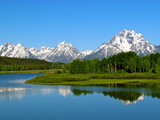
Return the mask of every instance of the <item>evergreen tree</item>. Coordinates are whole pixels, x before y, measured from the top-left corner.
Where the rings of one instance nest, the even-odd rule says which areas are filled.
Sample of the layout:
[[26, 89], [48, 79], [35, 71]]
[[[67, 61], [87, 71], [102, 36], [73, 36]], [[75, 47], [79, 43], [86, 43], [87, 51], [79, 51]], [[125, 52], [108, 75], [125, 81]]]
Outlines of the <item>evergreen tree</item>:
[[135, 72], [136, 72], [136, 62], [134, 58], [133, 57], [130, 61], [129, 69], [132, 73]]

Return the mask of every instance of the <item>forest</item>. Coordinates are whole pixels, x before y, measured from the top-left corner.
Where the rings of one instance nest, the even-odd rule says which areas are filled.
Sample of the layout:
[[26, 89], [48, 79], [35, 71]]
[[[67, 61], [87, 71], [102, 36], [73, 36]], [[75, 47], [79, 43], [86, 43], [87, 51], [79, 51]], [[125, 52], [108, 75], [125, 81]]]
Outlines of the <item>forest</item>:
[[31, 59], [25, 58], [17, 58], [1, 57], [0, 55], [0, 71], [17, 71], [32, 70], [46, 70], [51, 68], [52, 64], [51, 62], [48, 62], [44, 60]]
[[77, 59], [72, 61], [74, 62], [68, 63], [66, 64], [65, 68], [67, 71], [68, 69], [71, 74], [80, 74], [97, 73], [107, 73], [120, 72], [135, 73], [139, 72], [138, 73], [148, 72], [159, 73], [160, 71], [160, 53], [153, 54], [144, 56], [138, 56], [135, 52], [131, 52], [131, 51], [129, 52], [123, 52], [119, 53], [116, 55], [111, 56], [108, 58], [104, 58], [101, 60], [97, 59], [89, 60], [82, 59], [84, 60], [81, 60]]
[[52, 85], [73, 85], [82, 86], [101, 85], [109, 87], [137, 87], [156, 88], [160, 88], [160, 80], [159, 82], [160, 76], [159, 77], [160, 71], [160, 54], [158, 53], [145, 56], [138, 56], [136, 53], [132, 52], [122, 52], [112, 56], [108, 58], [103, 58], [102, 60], [96, 59], [90, 60], [82, 59], [84, 60], [76, 59], [71, 62], [66, 64], [61, 63], [52, 63], [52, 68], [56, 69], [54, 73], [52, 74], [48, 74], [42, 75], [27, 81], [24, 83], [31, 84]]
[[31, 59], [25, 58], [17, 58], [1, 57], [0, 55], [0, 71], [15, 71], [34, 70], [39, 70], [58, 69], [62, 69], [64, 73], [68, 72], [71, 74], [83, 74], [102, 73], [100, 74], [107, 73], [119, 73], [123, 72], [132, 73], [140, 73], [149, 72], [156, 73], [160, 73], [160, 53], [153, 54], [144, 56], [139, 56], [134, 52], [130, 52], [123, 52], [119, 53], [116, 55], [111, 56], [108, 58], [104, 58], [101, 60], [100, 60], [96, 58], [92, 60], [90, 60], [82, 59], [84, 60], [76, 59], [71, 62], [66, 64], [64, 63], [60, 63], [56, 62], [52, 63], [53, 62], [48, 62], [44, 60]]

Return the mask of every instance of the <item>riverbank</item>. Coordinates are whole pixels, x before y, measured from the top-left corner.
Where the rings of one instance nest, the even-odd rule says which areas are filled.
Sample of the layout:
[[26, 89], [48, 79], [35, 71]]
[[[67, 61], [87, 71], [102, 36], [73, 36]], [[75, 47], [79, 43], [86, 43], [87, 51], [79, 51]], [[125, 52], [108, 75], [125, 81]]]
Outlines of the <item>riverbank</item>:
[[50, 74], [38, 76], [35, 78], [27, 81], [24, 83], [31, 84], [50, 85], [65, 85], [84, 86], [95, 86], [99, 85], [103, 86], [122, 87], [143, 87], [156, 88], [160, 88], [160, 78], [158, 74], [146, 73], [137, 73], [133, 74], [125, 73], [117, 73], [115, 74]]
[[20, 71], [0, 71], [0, 74], [26, 74], [39, 73], [54, 73], [55, 70], [51, 69], [49, 70], [34, 70]]

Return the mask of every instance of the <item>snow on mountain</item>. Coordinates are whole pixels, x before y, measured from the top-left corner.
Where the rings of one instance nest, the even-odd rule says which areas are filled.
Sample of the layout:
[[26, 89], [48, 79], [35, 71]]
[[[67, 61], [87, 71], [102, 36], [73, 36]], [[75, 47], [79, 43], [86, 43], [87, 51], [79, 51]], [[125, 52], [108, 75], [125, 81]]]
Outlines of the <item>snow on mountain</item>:
[[49, 47], [45, 46], [38, 49], [32, 48], [29, 49], [29, 50], [31, 53], [39, 59], [45, 59], [47, 54], [53, 50], [55, 48], [51, 48]]
[[141, 33], [137, 33], [133, 30], [122, 30], [117, 36], [113, 36], [111, 40], [108, 42], [104, 43], [97, 49], [93, 51], [85, 51], [81, 52], [75, 48], [72, 44], [69, 44], [65, 42], [63, 42], [58, 45], [54, 48], [47, 47], [47, 46], [39, 48], [40, 49], [31, 48], [27, 48], [19, 43], [20, 44], [15, 45], [11, 43], [7, 43], [3, 45], [0, 46], [0, 56], [12, 57], [21, 58], [34, 58], [41, 59], [54, 62], [63, 62], [65, 63], [70, 62], [74, 59], [78, 59], [76, 58], [83, 59], [84, 57], [87, 59], [92, 59], [96, 58], [101, 59], [106, 58], [115, 54], [122, 52], [126, 52], [131, 51], [135, 52], [139, 55], [147, 55], [153, 53], [160, 52], [160, 46], [156, 46], [151, 44], [146, 40], [145, 39]]
[[80, 52], [85, 56], [86, 56], [92, 53], [94, 51], [92, 50], [87, 50]]
[[85, 58], [84, 57], [84, 55], [71, 44], [69, 44], [64, 41], [65, 42], [63, 42], [58, 45], [50, 52], [49, 53], [48, 55], [47, 53], [45, 60], [55, 62], [63, 62], [65, 63], [70, 62], [74, 59], [80, 58], [79, 59]]
[[12, 57], [19, 58], [36, 58], [31, 52], [30, 54], [30, 50], [29, 52], [28, 49], [23, 46], [23, 45], [19, 43], [16, 45], [15, 45], [11, 43], [7, 43], [5, 44], [0, 46], [0, 56]]
[[122, 52], [126, 52], [131, 51], [135, 52], [139, 55], [145, 55], [157, 52], [157, 47], [151, 44], [147, 41], [146, 41], [141, 33], [137, 33], [133, 30], [122, 30], [118, 35], [113, 37], [109, 42], [105, 43], [104, 43], [97, 49], [93, 51], [90, 55], [86, 56], [86, 59], [95, 59], [93, 58], [103, 59], [104, 57], [106, 58], [115, 54]]
[[32, 48], [27, 48], [20, 44], [15, 45], [11, 43], [7, 43], [3, 45], [0, 46], [0, 56], [12, 57], [21, 58], [34, 58], [41, 59], [53, 62], [63, 62], [65, 63], [70, 62], [74, 59], [80, 58], [79, 59], [85, 58], [84, 57], [84, 55], [72, 45], [65, 42], [62, 42], [54, 48], [52, 48], [45, 46], [38, 49]]

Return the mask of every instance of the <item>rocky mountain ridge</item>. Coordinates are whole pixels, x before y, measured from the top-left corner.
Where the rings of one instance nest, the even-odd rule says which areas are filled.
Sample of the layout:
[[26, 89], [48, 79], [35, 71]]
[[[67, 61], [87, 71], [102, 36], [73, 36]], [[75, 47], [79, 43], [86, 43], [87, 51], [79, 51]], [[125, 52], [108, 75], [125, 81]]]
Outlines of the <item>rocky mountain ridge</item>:
[[49, 61], [54, 62], [63, 62], [65, 63], [73, 61], [75, 59], [84, 59], [82, 58], [91, 59], [97, 58], [100, 59], [106, 58], [108, 57], [121, 52], [126, 52], [131, 51], [135, 52], [139, 55], [148, 55], [152, 53], [160, 52], [160, 46], [157, 46], [153, 45], [146, 40], [145, 39], [141, 33], [137, 33], [133, 30], [123, 30], [118, 34], [119, 35], [113, 36], [111, 40], [105, 43], [101, 44], [102, 45], [95, 50], [91, 51], [86, 50], [86, 51], [81, 52], [75, 48], [72, 44], [69, 44], [64, 41], [57, 45], [56, 47], [52, 48], [45, 46], [38, 49], [32, 48], [27, 48], [21, 44], [20, 43], [16, 45], [15, 45], [11, 43], [7, 43], [3, 45], [0, 46], [0, 56], [12, 57], [21, 58], [27, 58], [40, 59]]

